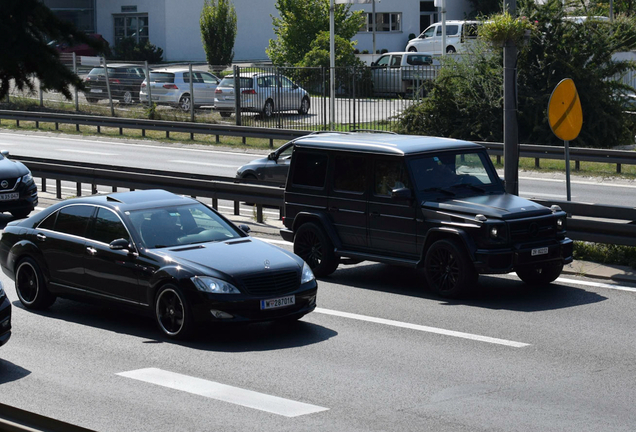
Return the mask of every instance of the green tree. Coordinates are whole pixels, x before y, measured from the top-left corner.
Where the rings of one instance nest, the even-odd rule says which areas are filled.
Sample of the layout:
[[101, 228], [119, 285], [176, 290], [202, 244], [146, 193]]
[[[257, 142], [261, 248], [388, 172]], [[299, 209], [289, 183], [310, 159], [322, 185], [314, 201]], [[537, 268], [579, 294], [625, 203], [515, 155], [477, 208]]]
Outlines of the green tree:
[[225, 66], [231, 64], [234, 56], [234, 47], [237, 29], [237, 16], [234, 6], [230, 0], [205, 0], [200, 19], [200, 24], [202, 40], [208, 64], [215, 66]]
[[62, 93], [67, 99], [71, 98], [69, 84], [83, 89], [82, 80], [68, 68], [62, 64], [54, 47], [46, 45], [52, 39], [72, 45], [84, 43], [98, 50], [106, 50], [105, 46], [76, 29], [71, 23], [61, 20], [39, 0], [1, 0], [2, 23], [0, 27], [0, 84], [0, 98], [4, 98], [8, 93], [12, 81], [18, 90], [28, 89], [34, 91], [33, 78], [37, 78], [43, 90], [52, 90]]
[[[273, 17], [274, 32], [278, 38], [269, 40], [269, 46], [266, 51], [274, 65], [297, 65], [301, 63], [307, 54], [312, 48], [312, 43], [322, 31], [329, 31], [329, 0], [277, 0], [276, 5], [280, 18]], [[335, 6], [334, 18], [335, 24], [335, 34], [346, 40], [352, 39], [364, 23], [364, 18], [361, 11], [351, 12], [351, 5], [340, 4]]]
[[497, 13], [502, 11], [503, 1], [501, 0], [469, 0], [472, 7], [472, 11], [468, 14], [468, 18], [472, 18], [472, 19]]
[[163, 49], [152, 44], [147, 40], [138, 43], [133, 37], [129, 37], [118, 40], [114, 47], [114, 54], [111, 59], [116, 60], [139, 61], [147, 61], [152, 64], [161, 63], [163, 56]]

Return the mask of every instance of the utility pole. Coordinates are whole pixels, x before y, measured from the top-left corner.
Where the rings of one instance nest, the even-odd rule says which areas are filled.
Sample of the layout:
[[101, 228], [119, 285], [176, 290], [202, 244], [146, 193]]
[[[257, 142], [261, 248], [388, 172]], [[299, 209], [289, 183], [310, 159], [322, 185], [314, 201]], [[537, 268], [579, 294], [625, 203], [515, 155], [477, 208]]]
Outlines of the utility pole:
[[[517, 72], [516, 68], [518, 51], [514, 41], [507, 40], [503, 48], [504, 78], [504, 171], [505, 191], [511, 194], [518, 195], [519, 191], [518, 178], [519, 148], [518, 143], [517, 108]], [[505, 4], [507, 10], [514, 19], [516, 16], [516, 0], [506, 0]]]

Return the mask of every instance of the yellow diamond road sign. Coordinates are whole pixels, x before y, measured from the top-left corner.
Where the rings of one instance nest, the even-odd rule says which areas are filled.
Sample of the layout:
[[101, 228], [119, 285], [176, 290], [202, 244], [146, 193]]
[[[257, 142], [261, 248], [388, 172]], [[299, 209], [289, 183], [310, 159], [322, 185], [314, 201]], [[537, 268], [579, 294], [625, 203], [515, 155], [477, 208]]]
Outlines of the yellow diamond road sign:
[[554, 89], [550, 98], [548, 108], [548, 118], [550, 126], [554, 134], [559, 138], [565, 141], [571, 141], [578, 137], [582, 126], [583, 119], [580, 101], [573, 79], [567, 78], [561, 81]]

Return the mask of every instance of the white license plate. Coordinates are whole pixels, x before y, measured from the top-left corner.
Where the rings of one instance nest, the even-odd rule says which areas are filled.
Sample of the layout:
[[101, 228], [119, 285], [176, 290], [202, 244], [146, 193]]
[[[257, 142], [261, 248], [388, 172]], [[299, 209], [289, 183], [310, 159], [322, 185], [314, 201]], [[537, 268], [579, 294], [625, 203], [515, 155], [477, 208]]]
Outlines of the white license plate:
[[531, 250], [531, 256], [535, 256], [548, 254], [548, 247], [544, 247], [542, 248], [536, 248]]
[[93, 93], [102, 93], [102, 89], [91, 89], [90, 92]]
[[265, 300], [261, 300], [261, 310], [272, 309], [286, 307], [291, 306], [295, 304], [295, 295], [288, 296], [279, 298]]
[[0, 194], [0, 201], [7, 201], [18, 200], [19, 198], [19, 193], [6, 193], [4, 194]]

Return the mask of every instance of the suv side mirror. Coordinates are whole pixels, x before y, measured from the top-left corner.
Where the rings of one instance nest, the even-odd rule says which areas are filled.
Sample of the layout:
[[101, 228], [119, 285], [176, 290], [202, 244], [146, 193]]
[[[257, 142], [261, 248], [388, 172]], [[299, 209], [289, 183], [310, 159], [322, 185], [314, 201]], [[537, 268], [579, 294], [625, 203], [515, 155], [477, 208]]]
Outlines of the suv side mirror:
[[391, 199], [394, 200], [398, 200], [402, 201], [406, 200], [410, 200], [413, 198], [413, 194], [411, 189], [407, 188], [396, 188], [398, 189], [393, 189], [391, 193]]

